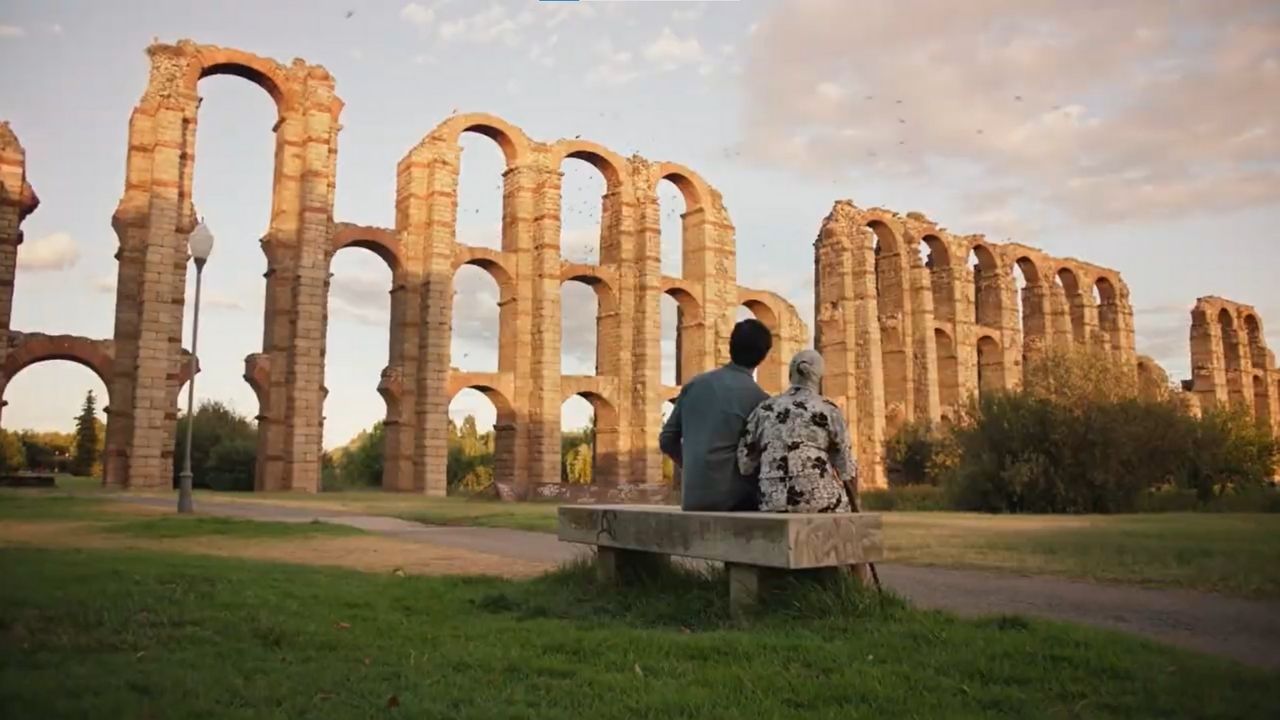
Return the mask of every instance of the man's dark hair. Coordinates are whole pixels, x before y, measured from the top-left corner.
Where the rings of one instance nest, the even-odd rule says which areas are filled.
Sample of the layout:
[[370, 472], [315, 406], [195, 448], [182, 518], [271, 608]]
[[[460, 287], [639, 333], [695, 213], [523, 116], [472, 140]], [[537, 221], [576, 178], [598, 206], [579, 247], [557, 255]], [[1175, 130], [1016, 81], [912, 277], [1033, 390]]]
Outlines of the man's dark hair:
[[736, 323], [732, 331], [730, 339], [730, 355], [733, 363], [751, 369], [756, 368], [766, 357], [772, 346], [772, 335], [770, 331], [763, 323], [756, 319], [746, 319]]

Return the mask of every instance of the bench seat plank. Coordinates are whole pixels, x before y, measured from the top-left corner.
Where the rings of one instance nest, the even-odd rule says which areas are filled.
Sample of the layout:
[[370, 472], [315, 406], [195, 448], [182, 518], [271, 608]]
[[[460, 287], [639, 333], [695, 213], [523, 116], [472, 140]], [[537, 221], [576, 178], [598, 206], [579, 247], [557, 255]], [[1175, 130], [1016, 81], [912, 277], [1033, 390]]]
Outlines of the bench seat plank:
[[559, 507], [559, 539], [568, 542], [790, 570], [832, 567], [877, 561], [884, 557], [880, 515], [873, 513], [839, 513], [801, 514], [746, 512], [686, 512], [668, 505], [568, 505]]

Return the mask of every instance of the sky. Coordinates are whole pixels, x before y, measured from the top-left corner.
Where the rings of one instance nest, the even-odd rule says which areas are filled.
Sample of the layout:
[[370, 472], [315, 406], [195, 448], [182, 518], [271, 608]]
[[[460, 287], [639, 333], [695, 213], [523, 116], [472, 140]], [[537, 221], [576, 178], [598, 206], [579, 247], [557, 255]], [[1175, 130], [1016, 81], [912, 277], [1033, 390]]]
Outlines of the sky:
[[[1269, 346], [1280, 347], [1280, 55], [1280, 5], [1265, 1], [1064, 3], [1041, 0], [798, 0], [640, 1], [433, 0], [237, 2], [8, 0], [0, 15], [0, 111], [27, 149], [28, 178], [43, 202], [23, 225], [12, 328], [104, 338], [112, 336], [117, 239], [109, 222], [122, 191], [129, 114], [146, 87], [148, 43], [184, 39], [233, 47], [286, 62], [297, 56], [331, 71], [342, 100], [335, 220], [393, 227], [396, 161], [452, 112], [493, 112], [543, 141], [580, 135], [617, 151], [689, 165], [720, 190], [736, 228], [739, 283], [780, 292], [812, 321], [812, 241], [835, 199], [924, 213], [952, 231], [1015, 241], [1117, 269], [1130, 285], [1139, 352], [1153, 356], [1175, 380], [1189, 377], [1189, 311], [1198, 296], [1219, 295], [1254, 305], [1263, 317]], [[201, 80], [194, 201], [217, 239], [205, 273], [197, 394], [254, 416], [257, 400], [242, 378], [244, 357], [261, 348], [265, 259], [258, 245], [269, 216], [276, 111], [265, 91], [237, 77]], [[334, 257], [327, 353], [325, 447], [339, 446], [386, 413], [375, 386], [387, 358], [390, 272], [374, 254], [352, 247]], [[88, 369], [52, 361], [27, 368], [8, 384], [6, 428], [69, 429], [86, 390], [106, 391]], [[466, 134], [459, 189], [459, 240], [497, 247], [502, 156], [491, 140]], [[463, 267], [456, 281], [466, 302], [456, 306], [453, 365], [473, 371], [497, 369], [497, 289], [483, 271]], [[565, 163], [563, 255], [588, 263], [596, 257], [602, 178], [584, 162]], [[572, 282], [564, 287], [564, 372], [591, 373], [594, 366], [594, 295]], [[664, 271], [678, 274], [680, 196], [665, 182], [661, 188]], [[477, 393], [463, 393], [450, 408], [455, 419], [474, 412], [483, 428], [492, 422], [493, 409]], [[664, 298], [664, 377], [673, 378], [675, 312]], [[579, 427], [590, 412], [584, 401], [568, 402], [564, 426]]]

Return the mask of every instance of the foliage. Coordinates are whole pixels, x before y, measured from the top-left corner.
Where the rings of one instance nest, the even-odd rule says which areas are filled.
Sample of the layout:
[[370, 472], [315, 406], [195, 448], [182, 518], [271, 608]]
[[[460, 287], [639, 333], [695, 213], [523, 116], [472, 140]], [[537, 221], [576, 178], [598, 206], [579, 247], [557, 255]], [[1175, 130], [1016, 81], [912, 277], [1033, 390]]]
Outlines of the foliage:
[[889, 511], [941, 511], [949, 509], [948, 497], [944, 488], [929, 484], [921, 484], [892, 487], [882, 490], [859, 491], [859, 497], [862, 510], [870, 512]]
[[460, 427], [449, 421], [447, 485], [450, 491], [459, 491], [470, 494], [483, 493], [491, 488], [494, 477], [494, 450], [495, 436], [492, 430], [479, 434], [474, 416], [466, 415]]
[[1199, 419], [1183, 413], [1172, 398], [1138, 399], [1129, 373], [1115, 363], [1103, 363], [1094, 351], [1048, 353], [1028, 362], [1028, 384], [1022, 393], [990, 393], [978, 403], [975, 421], [953, 430], [962, 456], [949, 486], [956, 508], [998, 512], [1055, 512], [1088, 513], [1131, 512], [1141, 509], [1149, 491], [1171, 487], [1194, 489], [1201, 506], [1226, 493], [1259, 488], [1267, 482], [1275, 462], [1277, 445], [1268, 432], [1238, 411], [1209, 411]]
[[227, 439], [212, 448], [206, 465], [203, 471], [204, 480], [211, 489], [223, 491], [253, 491], [256, 463], [256, 443], [252, 438], [237, 437]]
[[949, 429], [934, 427], [924, 422], [912, 422], [904, 425], [886, 444], [886, 469], [890, 488], [915, 485], [938, 485], [959, 462], [959, 450]]
[[0, 429], [0, 472], [12, 473], [27, 469], [26, 449], [19, 435], [10, 431]]
[[[256, 448], [257, 432], [255, 425], [247, 418], [218, 401], [208, 400], [202, 402], [195, 412], [195, 422], [192, 428], [191, 455], [194, 486], [231, 490], [247, 490], [253, 488], [255, 467], [252, 450]], [[186, 449], [187, 426], [191, 419], [184, 413], [176, 423], [176, 439], [174, 457], [174, 481], [176, 486], [178, 474], [183, 466]]]
[[73, 434], [52, 431], [40, 432], [29, 430], [21, 430], [18, 435], [23, 447], [27, 468], [36, 472], [50, 472], [59, 473], [68, 472], [74, 438]]
[[1089, 405], [1122, 401], [1138, 396], [1137, 374], [1135, 368], [1116, 361], [1115, 357], [1104, 349], [1091, 345], [1086, 347], [1058, 348], [1047, 348], [1028, 357], [1024, 365], [1023, 393], [1035, 397], [1053, 400], [1072, 408], [1080, 409]]
[[345, 446], [334, 453], [335, 474], [336, 486], [343, 488], [377, 487], [381, 485], [384, 466], [385, 428], [382, 421], [377, 421], [369, 430], [360, 432]]
[[1242, 491], [1262, 485], [1276, 466], [1279, 447], [1270, 432], [1242, 411], [1209, 410], [1195, 424], [1188, 443], [1190, 451], [1186, 460], [1185, 484], [1196, 491], [1197, 497], [1203, 504], [1232, 491]]
[[591, 484], [593, 477], [594, 449], [594, 436], [590, 428], [578, 431], [562, 433], [562, 482], [569, 484]]
[[75, 422], [75, 441], [73, 453], [69, 467], [71, 474], [79, 476], [91, 476], [99, 462], [100, 453], [96, 399], [93, 390], [88, 390], [81, 411]]
[[178, 720], [224, 716], [362, 718], [378, 715], [413, 717], [679, 717], [828, 718], [869, 717], [1076, 717], [1121, 718], [1276, 717], [1280, 710], [1272, 673], [1132, 637], [1064, 624], [1019, 619], [975, 620], [878, 604], [862, 595], [805, 596], [752, 620], [749, 632], [732, 628], [725, 618], [726, 594], [719, 578], [688, 577], [613, 592], [579, 568], [532, 582], [379, 574], [162, 553], [12, 549], [0, 556], [0, 573], [23, 580], [0, 585], [8, 642], [0, 643], [0, 693], [9, 718], [162, 717]]

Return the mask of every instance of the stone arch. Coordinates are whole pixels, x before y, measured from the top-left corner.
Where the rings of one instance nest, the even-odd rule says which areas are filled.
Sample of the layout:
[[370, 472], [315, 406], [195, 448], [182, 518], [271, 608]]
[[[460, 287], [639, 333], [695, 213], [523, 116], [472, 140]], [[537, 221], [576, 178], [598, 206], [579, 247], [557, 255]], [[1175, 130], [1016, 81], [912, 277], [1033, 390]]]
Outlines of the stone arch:
[[983, 242], [972, 242], [970, 251], [975, 260], [973, 268], [974, 300], [974, 314], [973, 319], [976, 325], [991, 328], [999, 327], [1002, 304], [999, 285], [1000, 267], [996, 254]]
[[1049, 291], [1044, 282], [1044, 274], [1033, 257], [1027, 254], [1019, 254], [1011, 265], [1011, 273], [1021, 273], [1023, 283], [1019, 296], [1019, 321], [1023, 337], [1023, 356], [1037, 352], [1046, 344], [1049, 333], [1048, 320], [1049, 313], [1046, 303]]
[[487, 399], [495, 409], [494, 436], [494, 452], [493, 481], [500, 491], [504, 488], [509, 492], [517, 488], [516, 446], [516, 429], [517, 413], [509, 398], [497, 384], [480, 380], [466, 374], [452, 373], [446, 406], [450, 406], [460, 392], [468, 389], [477, 391]]
[[628, 166], [625, 160], [612, 151], [594, 142], [583, 140], [562, 140], [552, 144], [550, 161], [553, 167], [561, 167], [565, 159], [577, 159], [585, 162], [600, 172], [606, 183], [606, 190], [610, 193], [629, 189], [630, 183], [622, 169]]
[[290, 84], [285, 76], [286, 70], [278, 62], [237, 49], [195, 44], [184, 40], [177, 43], [178, 48], [189, 47], [194, 48], [192, 56], [195, 61], [188, 64], [184, 78], [184, 86], [193, 93], [200, 79], [218, 75], [229, 75], [243, 78], [260, 87], [273, 99], [282, 115], [287, 107], [292, 105], [297, 99], [288, 95], [287, 90]]
[[1242, 366], [1242, 361], [1239, 349], [1239, 339], [1232, 314], [1227, 308], [1221, 308], [1216, 319], [1219, 325], [1224, 367], [1229, 371], [1240, 370]]
[[678, 386], [690, 379], [703, 369], [703, 360], [701, 356], [701, 338], [695, 336], [704, 326], [701, 304], [696, 296], [690, 289], [675, 283], [664, 283], [663, 294], [676, 302], [675, 372], [674, 385]]
[[1122, 345], [1117, 286], [1113, 280], [1105, 275], [1099, 275], [1095, 280], [1093, 285], [1096, 298], [1100, 338], [1106, 347], [1113, 351], [1118, 351]]
[[398, 276], [404, 267], [402, 246], [395, 232], [390, 229], [356, 225], [348, 223], [336, 223], [331, 238], [329, 252], [330, 262], [339, 250], [349, 247], [357, 247], [369, 250], [385, 262], [394, 276]]
[[1255, 418], [1259, 424], [1266, 428], [1271, 429], [1270, 397], [1267, 391], [1267, 384], [1262, 372], [1252, 375], [1252, 389], [1254, 413]]
[[1069, 267], [1060, 267], [1057, 272], [1056, 276], [1062, 288], [1066, 300], [1072, 340], [1078, 345], [1083, 345], [1087, 342], [1084, 309], [1084, 299], [1079, 278], [1074, 270]]
[[1247, 312], [1243, 317], [1243, 321], [1251, 364], [1254, 370], [1265, 370], [1267, 366], [1267, 349], [1264, 339], [1261, 322], [1257, 315], [1252, 312]]
[[765, 325], [770, 331], [772, 338], [772, 348], [756, 371], [757, 381], [761, 388], [771, 395], [777, 394], [786, 389], [787, 385], [784, 368], [788, 367], [791, 358], [783, 356], [785, 352], [779, 311], [764, 298], [762, 293], [739, 293], [740, 307], [746, 308], [753, 317]]
[[603, 374], [601, 364], [606, 354], [602, 343], [605, 333], [601, 323], [602, 319], [613, 314], [614, 310], [606, 310], [607, 305], [614, 305], [611, 290], [604, 281], [593, 275], [573, 275], [561, 281], [560, 323], [561, 373], [567, 374], [565, 359], [569, 357], [570, 347], [575, 339], [568, 336], [565, 330], [565, 324], [571, 316], [570, 306], [588, 302], [584, 297], [573, 298], [571, 288], [575, 286], [585, 287], [594, 301], [594, 309], [591, 328], [594, 335], [591, 344], [592, 361], [589, 374]]
[[886, 433], [892, 435], [901, 423], [909, 419], [911, 412], [912, 377], [911, 358], [908, 349], [911, 343], [908, 306], [910, 289], [907, 259], [904, 255], [905, 241], [896, 230], [882, 220], [872, 219], [866, 225], [874, 237], [873, 244], [874, 268], [881, 350], [884, 394], [884, 410], [887, 423]]
[[654, 187], [649, 189], [656, 194], [656, 184], [664, 180], [671, 181], [684, 197], [686, 214], [701, 210], [706, 207], [710, 194], [709, 186], [699, 175], [690, 169], [677, 163], [665, 162], [659, 164]]
[[589, 390], [568, 393], [561, 404], [573, 397], [581, 397], [591, 405], [594, 417], [595, 433], [592, 450], [592, 484], [613, 487], [623, 483], [620, 473], [621, 464], [619, 456], [619, 420], [616, 404], [600, 392]]
[[[622, 257], [622, 249], [616, 231], [610, 233], [610, 228], [616, 228], [616, 223], [610, 220], [620, 211], [621, 198], [629, 196], [625, 160], [598, 144], [581, 140], [560, 140], [550, 148], [550, 164], [559, 170], [560, 184], [559, 205], [556, 209], [559, 214], [559, 245], [561, 257], [568, 261], [607, 265], [618, 263]], [[590, 168], [585, 179], [576, 168]], [[580, 191], [579, 183], [585, 183], [585, 191]]]
[[[14, 341], [0, 370], [4, 385], [0, 387], [0, 398], [8, 382], [19, 372], [30, 365], [46, 361], [61, 360], [75, 363], [92, 371], [107, 388], [109, 407], [111, 388], [110, 380], [114, 357], [114, 350], [111, 342], [75, 336], [13, 333]], [[189, 362], [186, 369], [178, 379], [180, 385], [190, 378]]]
[[984, 396], [993, 391], [997, 391], [1004, 388], [1002, 353], [999, 341], [990, 334], [983, 334], [978, 337], [976, 345], [979, 396]]
[[1219, 335], [1229, 401], [1230, 406], [1236, 408], [1248, 407], [1249, 397], [1245, 394], [1250, 390], [1245, 387], [1246, 382], [1241, 351], [1240, 336], [1233, 313], [1225, 307], [1219, 310], [1216, 320], [1219, 326]]
[[[464, 266], [476, 267], [488, 275], [495, 282], [498, 292], [498, 337], [497, 348], [498, 356], [497, 371], [506, 371], [514, 367], [521, 340], [517, 327], [518, 301], [516, 281], [503, 262], [499, 253], [485, 249], [459, 247], [460, 252], [455, 255], [454, 270], [451, 285], [456, 287], [457, 271]], [[456, 308], [458, 304], [456, 298], [457, 290], [453, 289], [450, 295], [455, 297], [451, 304]], [[451, 347], [453, 338], [449, 337]]]
[[955, 319], [955, 298], [950, 290], [952, 261], [951, 254], [946, 242], [937, 235], [930, 233], [921, 237], [921, 245], [928, 251], [925, 266], [930, 273], [932, 297], [935, 317], [944, 320]]
[[530, 155], [530, 140], [521, 129], [497, 116], [485, 113], [467, 113], [452, 116], [435, 127], [419, 146], [430, 140], [440, 141], [457, 148], [462, 133], [471, 132], [488, 137], [496, 143], [503, 154], [508, 168], [516, 167], [525, 163]]

